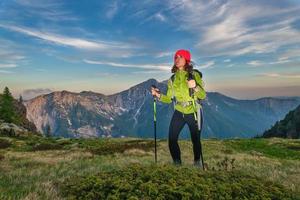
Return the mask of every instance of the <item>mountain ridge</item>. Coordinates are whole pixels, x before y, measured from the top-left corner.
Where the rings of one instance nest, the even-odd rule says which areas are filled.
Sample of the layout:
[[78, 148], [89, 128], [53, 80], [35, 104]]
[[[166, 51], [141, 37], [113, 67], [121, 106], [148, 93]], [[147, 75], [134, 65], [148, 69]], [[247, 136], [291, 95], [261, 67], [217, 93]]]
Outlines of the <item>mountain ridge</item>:
[[[28, 118], [35, 123], [39, 130], [44, 132], [45, 126], [49, 123], [54, 136], [75, 137], [120, 137], [124, 136], [139, 137], [152, 137], [153, 131], [153, 98], [150, 92], [151, 85], [156, 85], [164, 94], [167, 89], [166, 82], [159, 82], [154, 79], [149, 79], [123, 91], [110, 95], [106, 95], [90, 91], [83, 91], [78, 93], [65, 91], [58, 91], [45, 95], [41, 95], [25, 102], [28, 112]], [[203, 101], [203, 107], [205, 115], [205, 120], [203, 133], [204, 137], [230, 138], [231, 137], [251, 137], [260, 134], [268, 128], [274, 123], [282, 118], [286, 113], [300, 104], [300, 98], [287, 98], [281, 99], [270, 97], [265, 97], [254, 100], [239, 100], [222, 94], [218, 92], [207, 92], [207, 99]], [[158, 136], [162, 138], [167, 137], [169, 124], [173, 110], [173, 104], [163, 104], [160, 102], [157, 103]], [[187, 129], [185, 127], [183, 137], [189, 137]]]

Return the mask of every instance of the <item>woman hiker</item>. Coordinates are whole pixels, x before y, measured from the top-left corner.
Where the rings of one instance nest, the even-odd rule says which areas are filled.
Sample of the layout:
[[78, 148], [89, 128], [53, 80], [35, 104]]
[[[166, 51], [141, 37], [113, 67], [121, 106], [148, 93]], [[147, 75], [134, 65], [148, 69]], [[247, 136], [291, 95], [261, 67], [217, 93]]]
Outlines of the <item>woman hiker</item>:
[[[185, 50], [179, 50], [175, 53], [174, 60], [174, 64], [171, 71], [174, 75], [169, 79], [168, 84], [167, 94], [165, 95], [160, 93], [159, 89], [151, 87], [151, 91], [152, 95], [156, 97], [160, 101], [164, 103], [171, 103], [175, 98], [175, 110], [170, 123], [169, 130], [169, 148], [174, 164], [179, 165], [181, 164], [181, 154], [180, 149], [178, 143], [178, 139], [179, 135], [185, 124], [189, 124], [188, 125], [190, 132], [193, 145], [194, 159], [194, 164], [200, 167], [202, 163], [201, 160], [201, 152], [200, 133], [197, 126], [195, 114], [198, 113], [192, 100], [198, 99], [202, 100], [206, 98], [206, 93], [203, 88], [203, 84], [200, 72], [196, 70], [193, 70], [193, 66], [191, 62], [191, 55], [189, 51]], [[193, 94], [194, 99], [190, 96], [190, 90], [193, 90]], [[192, 79], [190, 78], [190, 74], [192, 74]]]

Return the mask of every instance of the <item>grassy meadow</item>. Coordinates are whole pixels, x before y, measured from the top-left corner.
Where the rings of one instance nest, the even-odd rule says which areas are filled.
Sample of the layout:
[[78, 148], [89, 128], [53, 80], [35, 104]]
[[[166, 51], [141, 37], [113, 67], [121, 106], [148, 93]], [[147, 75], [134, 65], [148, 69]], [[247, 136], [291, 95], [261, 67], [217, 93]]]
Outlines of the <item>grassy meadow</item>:
[[299, 199], [300, 189], [300, 140], [294, 140], [273, 138], [269, 139], [240, 139], [224, 140], [208, 139], [202, 141], [204, 158], [206, 165], [205, 171], [193, 166], [193, 155], [191, 141], [181, 139], [180, 144], [182, 152], [183, 165], [179, 167], [172, 164], [166, 139], [158, 141], [158, 164], [154, 163], [153, 140], [129, 139], [81, 139], [47, 138], [34, 136], [21, 138], [1, 137], [0, 139], [0, 199], [120, 199]]

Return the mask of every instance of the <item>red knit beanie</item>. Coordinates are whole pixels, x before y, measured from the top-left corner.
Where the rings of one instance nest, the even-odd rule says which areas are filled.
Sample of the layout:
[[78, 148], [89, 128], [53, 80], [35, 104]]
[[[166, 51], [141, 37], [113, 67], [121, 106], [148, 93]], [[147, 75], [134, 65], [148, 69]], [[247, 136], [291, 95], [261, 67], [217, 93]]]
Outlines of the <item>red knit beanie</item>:
[[175, 61], [177, 56], [179, 55], [185, 58], [186, 62], [189, 63], [190, 63], [191, 59], [191, 55], [189, 51], [187, 50], [181, 49], [177, 51], [174, 56], [174, 63]]

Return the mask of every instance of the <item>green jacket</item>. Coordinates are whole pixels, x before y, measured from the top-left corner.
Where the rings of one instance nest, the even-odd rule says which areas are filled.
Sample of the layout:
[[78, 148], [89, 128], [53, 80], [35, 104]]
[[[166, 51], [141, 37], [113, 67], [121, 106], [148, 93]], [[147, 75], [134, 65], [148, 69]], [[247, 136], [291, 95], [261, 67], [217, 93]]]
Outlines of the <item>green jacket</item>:
[[[188, 76], [188, 72], [184, 70], [179, 70], [175, 72], [175, 77], [173, 82], [173, 84], [171, 79], [169, 79], [168, 84], [167, 94], [166, 95], [162, 94], [161, 95], [159, 99], [161, 102], [170, 104], [172, 101], [173, 91], [174, 95], [177, 102], [187, 102], [193, 101], [193, 99], [189, 94], [189, 90], [187, 82]], [[204, 89], [203, 88], [203, 82], [198, 72], [193, 72], [193, 76], [196, 82], [197, 87], [196, 85], [198, 91], [194, 93], [194, 96], [195, 100], [200, 99], [200, 100], [205, 99], [206, 95], [206, 93]], [[188, 105], [185, 107], [183, 106], [179, 103], [175, 104], [175, 109], [185, 114], [188, 114], [192, 113], [197, 112], [193, 105]], [[173, 85], [173, 90], [172, 88]]]

